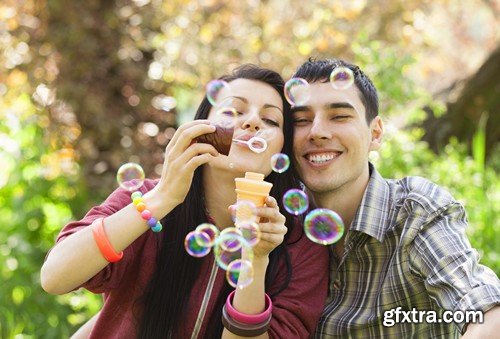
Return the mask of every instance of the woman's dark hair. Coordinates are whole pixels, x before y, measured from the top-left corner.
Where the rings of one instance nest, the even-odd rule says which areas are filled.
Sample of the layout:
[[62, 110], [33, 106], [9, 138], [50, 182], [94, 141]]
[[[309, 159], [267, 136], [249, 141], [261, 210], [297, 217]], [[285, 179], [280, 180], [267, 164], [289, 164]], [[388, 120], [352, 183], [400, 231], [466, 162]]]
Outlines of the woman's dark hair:
[[[138, 334], [139, 338], [155, 338], [176, 337], [176, 330], [185, 317], [185, 312], [193, 286], [198, 276], [204, 259], [193, 258], [187, 254], [184, 248], [184, 239], [187, 233], [193, 230], [200, 224], [208, 221], [205, 210], [202, 176], [203, 166], [195, 171], [191, 187], [184, 201], [161, 220], [167, 232], [161, 232], [158, 239], [160, 246], [156, 262], [156, 269], [143, 295], [138, 301], [140, 313], [136, 312], [140, 325]], [[279, 174], [272, 172], [265, 180], [274, 184], [270, 194], [277, 199], [280, 209], [287, 219], [286, 224], [288, 231], [283, 243], [271, 253], [265, 281], [266, 289], [272, 298], [286, 288], [291, 278], [291, 265], [287, 250], [286, 244], [292, 241], [289, 237], [297, 220], [283, 209], [281, 198], [288, 189], [300, 186], [293, 163], [286, 172]], [[283, 101], [284, 127], [285, 142], [282, 152], [292, 156], [293, 122], [289, 117], [290, 107], [285, 98], [283, 92], [284, 82], [281, 76], [276, 72], [253, 65], [243, 65], [236, 69], [229, 75], [220, 78], [228, 82], [241, 78], [260, 81], [269, 85], [279, 93]], [[221, 321], [222, 307], [231, 289], [230, 285], [226, 282], [222, 292], [218, 297], [215, 310], [212, 314], [207, 314], [209, 326], [205, 337], [220, 338], [223, 329]], [[279, 288], [271, 291], [269, 289], [278, 272], [278, 265], [282, 260], [287, 270], [287, 278]], [[211, 106], [205, 96], [198, 109], [194, 119], [207, 119]]]

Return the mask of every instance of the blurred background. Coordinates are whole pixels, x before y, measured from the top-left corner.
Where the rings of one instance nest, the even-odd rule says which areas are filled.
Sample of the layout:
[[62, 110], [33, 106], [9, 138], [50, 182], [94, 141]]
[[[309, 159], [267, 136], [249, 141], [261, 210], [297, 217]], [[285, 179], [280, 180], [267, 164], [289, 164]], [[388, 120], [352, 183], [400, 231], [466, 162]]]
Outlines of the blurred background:
[[470, 224], [467, 232], [473, 245], [482, 254], [482, 261], [500, 275], [500, 241], [498, 219], [500, 215], [499, 171], [500, 167], [499, 91], [500, 67], [499, 20], [500, 0], [472, 0], [389, 0], [231, 1], [89, 0], [85, 1], [41, 0], [2, 0], [0, 7], [0, 338], [67, 337], [100, 308], [101, 298], [80, 290], [64, 296], [47, 295], [40, 287], [39, 270], [60, 229], [71, 220], [81, 218], [90, 207], [101, 202], [117, 185], [115, 177], [118, 166], [129, 161], [140, 163], [149, 177], [158, 177], [163, 159], [163, 150], [179, 124], [192, 118], [209, 81], [243, 63], [254, 63], [277, 70], [288, 80], [296, 67], [310, 57], [339, 57], [356, 63], [371, 77], [379, 91], [382, 115], [386, 122], [386, 137], [382, 150], [370, 156], [384, 176], [398, 178], [408, 175], [424, 176], [445, 187], [466, 207]]

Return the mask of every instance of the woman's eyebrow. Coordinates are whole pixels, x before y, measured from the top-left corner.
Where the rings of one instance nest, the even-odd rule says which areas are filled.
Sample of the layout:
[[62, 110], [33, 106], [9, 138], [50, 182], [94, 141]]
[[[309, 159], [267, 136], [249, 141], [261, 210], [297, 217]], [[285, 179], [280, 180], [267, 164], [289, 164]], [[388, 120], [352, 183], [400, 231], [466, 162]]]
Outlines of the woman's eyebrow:
[[280, 108], [274, 105], [268, 104], [266, 104], [262, 107], [265, 108], [274, 108], [279, 110], [279, 111], [283, 112], [284, 111]]

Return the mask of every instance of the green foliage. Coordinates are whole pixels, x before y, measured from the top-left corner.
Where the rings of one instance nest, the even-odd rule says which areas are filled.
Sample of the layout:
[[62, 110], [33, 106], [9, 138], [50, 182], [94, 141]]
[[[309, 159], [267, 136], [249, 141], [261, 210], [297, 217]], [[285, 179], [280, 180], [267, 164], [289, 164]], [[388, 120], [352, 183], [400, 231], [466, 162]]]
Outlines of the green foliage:
[[[489, 163], [484, 164], [484, 143], [476, 141], [474, 154], [480, 154], [474, 158], [468, 155], [467, 147], [454, 139], [437, 155], [430, 151], [428, 145], [424, 142], [418, 141], [423, 132], [417, 128], [408, 131], [395, 131], [389, 132], [378, 156], [373, 156], [372, 160], [383, 175], [388, 178], [400, 178], [406, 176], [422, 176], [445, 188], [460, 202], [465, 206], [469, 222], [467, 233], [473, 247], [477, 248], [482, 256], [481, 263], [493, 269], [497, 275], [500, 275], [500, 256], [498, 252], [500, 245], [500, 240], [498, 236], [497, 221], [500, 216], [499, 177], [492, 164], [499, 161], [500, 154], [496, 153]], [[476, 134], [475, 140], [483, 140], [484, 129], [479, 129]]]
[[[0, 284], [0, 338], [66, 338], [101, 307], [101, 297], [80, 290], [63, 296], [52, 296], [41, 290], [39, 274], [45, 256], [63, 225], [71, 220], [81, 218], [90, 207], [104, 199], [103, 193], [113, 190], [114, 170], [131, 153], [148, 170], [161, 162], [168, 138], [160, 134], [155, 138], [143, 133], [139, 123], [152, 121], [162, 129], [191, 117], [205, 82], [244, 62], [253, 62], [281, 71], [286, 78], [308, 56], [327, 57], [337, 56], [357, 62], [373, 80], [380, 93], [382, 117], [396, 120], [399, 126], [419, 123], [424, 113], [420, 108], [426, 105], [441, 116], [445, 110], [445, 102], [435, 101], [411, 79], [409, 67], [419, 62], [419, 51], [430, 42], [429, 37], [420, 39], [426, 1], [416, 1], [413, 8], [403, 8], [400, 0], [359, 6], [349, 6], [359, 1], [332, 2], [332, 8], [316, 0], [305, 6], [290, 6], [281, 1], [258, 2], [184, 1], [138, 1], [76, 2], [27, 0], [22, 2], [8, 1], [0, 5]], [[474, 139], [471, 158], [465, 145], [453, 140], [436, 156], [421, 139], [422, 129], [399, 130], [388, 124], [386, 141], [375, 163], [385, 177], [423, 176], [447, 188], [457, 199], [465, 204], [470, 222], [468, 232], [471, 242], [483, 254], [483, 262], [500, 275], [499, 238], [494, 225], [500, 214], [499, 180], [495, 170], [500, 168], [500, 151], [485, 164], [485, 127], [479, 129]], [[151, 107], [151, 99], [158, 94], [173, 95], [178, 101], [178, 111], [165, 112]], [[57, 91], [57, 101], [31, 99], [41, 83]], [[133, 141], [134, 148], [124, 150], [127, 138]], [[45, 101], [45, 108], [35, 106], [35, 102]]]
[[[43, 291], [40, 285], [39, 272], [48, 249], [53, 246], [55, 238], [63, 225], [75, 217], [73, 213], [82, 213], [80, 208], [88, 206], [84, 202], [88, 197], [85, 187], [81, 186], [79, 177], [75, 175], [60, 175], [52, 178], [51, 172], [58, 169], [49, 167], [55, 165], [44, 160], [58, 155], [46, 142], [45, 130], [39, 125], [46, 113], [42, 111], [36, 111], [29, 98], [25, 95], [12, 99], [17, 105], [9, 105], [8, 114], [1, 117], [0, 130], [0, 140], [3, 146], [0, 150], [1, 175], [3, 179], [0, 185], [0, 277], [2, 283], [0, 289], [0, 338], [12, 338], [20, 333], [32, 337], [56, 338], [67, 337], [90, 315], [96, 312], [100, 305], [99, 297], [80, 291], [66, 296], [54, 297]], [[56, 162], [56, 167], [62, 163]]]

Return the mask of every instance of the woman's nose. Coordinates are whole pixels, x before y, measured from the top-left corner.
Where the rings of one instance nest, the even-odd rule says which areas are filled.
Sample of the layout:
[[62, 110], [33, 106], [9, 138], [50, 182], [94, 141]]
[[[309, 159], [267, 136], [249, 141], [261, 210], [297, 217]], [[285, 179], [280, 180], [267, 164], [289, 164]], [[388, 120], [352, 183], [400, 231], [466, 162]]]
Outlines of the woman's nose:
[[245, 117], [242, 126], [243, 129], [253, 131], [259, 131], [261, 128], [261, 120], [258, 114], [252, 113], [248, 113]]

